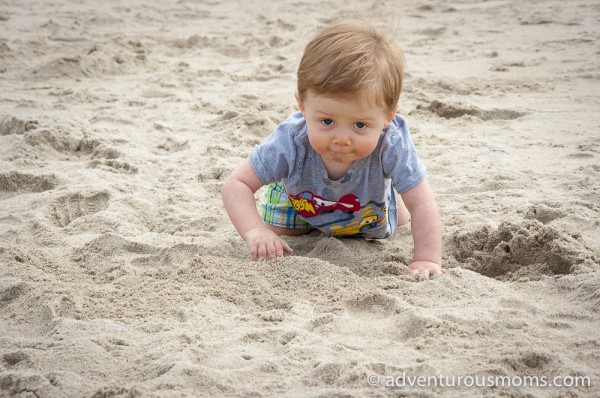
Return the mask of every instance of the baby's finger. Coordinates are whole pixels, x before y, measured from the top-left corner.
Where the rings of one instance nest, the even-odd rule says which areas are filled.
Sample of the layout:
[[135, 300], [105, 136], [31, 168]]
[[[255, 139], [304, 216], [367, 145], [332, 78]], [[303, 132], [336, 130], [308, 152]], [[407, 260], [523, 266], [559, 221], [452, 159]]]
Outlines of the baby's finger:
[[284, 253], [284, 251], [283, 242], [280, 240], [275, 242], [276, 256], [276, 258], [283, 257]]
[[419, 275], [424, 277], [425, 278], [429, 278], [430, 276], [430, 271], [426, 269], [420, 268], [418, 269], [412, 269], [409, 271], [409, 275], [411, 276], [415, 276]]
[[267, 258], [267, 254], [268, 255], [266, 246], [263, 244], [262, 244], [258, 246], [257, 259], [262, 259]]
[[276, 244], [270, 242], [268, 243], [267, 244], [267, 249], [266, 247], [268, 257], [269, 259], [273, 259], [277, 257], [277, 253], [278, 249], [276, 248]]
[[293, 253], [293, 249], [289, 246], [287, 242], [283, 241], [281, 241], [283, 247], [283, 251], [288, 254], [292, 254]]
[[445, 275], [446, 271], [446, 269], [444, 268], [440, 268], [438, 269], [433, 270], [429, 273], [431, 273], [431, 278], [434, 278], [439, 277]]
[[284, 256], [284, 250], [282, 246], [277, 246], [276, 253], [276, 258], [279, 258]]
[[280, 241], [275, 243], [276, 251], [276, 257], [282, 257], [284, 256], [284, 252], [287, 253], [291, 253], [292, 251], [290, 247], [288, 246], [286, 242], [280, 240]]

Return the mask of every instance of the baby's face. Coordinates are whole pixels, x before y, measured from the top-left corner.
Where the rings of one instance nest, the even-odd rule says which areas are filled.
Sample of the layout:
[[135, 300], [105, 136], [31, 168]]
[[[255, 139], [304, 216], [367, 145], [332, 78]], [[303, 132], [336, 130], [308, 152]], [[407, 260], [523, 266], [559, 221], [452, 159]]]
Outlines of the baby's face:
[[314, 95], [309, 91], [305, 96], [304, 100], [298, 100], [299, 107], [303, 113], [307, 123], [309, 141], [312, 147], [326, 163], [331, 162], [346, 165], [350, 164], [355, 160], [368, 156], [375, 149], [382, 131], [389, 123], [393, 117], [395, 112], [387, 113], [381, 108], [360, 98], [341, 97], [334, 97]]

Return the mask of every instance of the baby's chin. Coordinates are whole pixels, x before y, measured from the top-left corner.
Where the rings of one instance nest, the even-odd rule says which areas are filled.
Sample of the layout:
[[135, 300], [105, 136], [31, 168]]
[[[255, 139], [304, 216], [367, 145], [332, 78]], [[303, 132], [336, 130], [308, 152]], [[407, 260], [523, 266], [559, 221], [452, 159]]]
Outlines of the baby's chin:
[[325, 154], [325, 155], [328, 159], [334, 162], [339, 163], [349, 163], [354, 161], [355, 160], [359, 159], [354, 152], [344, 153], [330, 151]]

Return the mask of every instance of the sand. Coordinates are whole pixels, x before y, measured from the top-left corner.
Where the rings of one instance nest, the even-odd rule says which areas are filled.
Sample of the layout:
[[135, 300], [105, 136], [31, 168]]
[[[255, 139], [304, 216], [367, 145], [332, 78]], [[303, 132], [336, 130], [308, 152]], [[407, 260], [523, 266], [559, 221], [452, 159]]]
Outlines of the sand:
[[[305, 2], [277, 1], [0, 1], [0, 397], [118, 397], [275, 396], [298, 397], [600, 397], [600, 7], [596, 1], [347, 1]], [[413, 242], [407, 226], [386, 240], [337, 239], [316, 234], [286, 239], [296, 252], [280, 260], [253, 262], [222, 207], [219, 190], [225, 178], [274, 127], [294, 110], [295, 69], [307, 40], [327, 23], [356, 14], [371, 19], [378, 28], [393, 30], [407, 57], [406, 82], [399, 110], [408, 120], [442, 213], [446, 276], [430, 280], [408, 277]], [[415, 377], [455, 377], [454, 387], [415, 385]], [[530, 387], [525, 376], [568, 385], [554, 388]]]

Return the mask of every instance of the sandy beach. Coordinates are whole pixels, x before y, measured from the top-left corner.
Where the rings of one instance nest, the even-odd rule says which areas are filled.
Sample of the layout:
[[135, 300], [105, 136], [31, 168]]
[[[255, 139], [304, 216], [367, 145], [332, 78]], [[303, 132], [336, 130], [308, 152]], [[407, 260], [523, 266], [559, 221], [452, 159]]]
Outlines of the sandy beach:
[[[197, 1], [0, 0], [0, 397], [557, 397], [600, 397], [600, 3], [591, 0], [505, 1], [358, 0], [315, 2]], [[285, 238], [295, 253], [277, 261], [253, 261], [223, 208], [219, 192], [225, 178], [275, 126], [295, 110], [296, 69], [306, 42], [328, 23], [356, 16], [364, 17], [383, 30], [393, 31], [406, 56], [406, 78], [399, 111], [406, 118], [439, 206], [444, 227], [443, 254], [447, 275], [432, 280], [407, 276], [413, 248], [409, 226], [385, 240], [338, 239], [318, 234]]]

